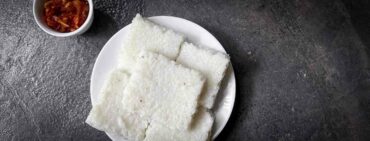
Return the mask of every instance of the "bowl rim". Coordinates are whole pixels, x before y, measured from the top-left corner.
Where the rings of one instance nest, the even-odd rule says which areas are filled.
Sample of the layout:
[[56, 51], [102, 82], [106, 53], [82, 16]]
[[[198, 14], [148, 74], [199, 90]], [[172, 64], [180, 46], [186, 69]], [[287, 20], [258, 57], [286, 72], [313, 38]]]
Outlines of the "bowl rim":
[[[59, 32], [53, 29], [52, 29], [45, 24], [39, 16], [43, 14], [38, 13], [39, 8], [38, 10], [37, 4], [41, 4], [36, 2], [42, 1], [46, 1], [44, 0], [33, 0], [33, 15], [36, 22], [39, 27], [45, 32], [51, 35], [59, 37], [68, 37], [77, 35], [81, 34], [87, 30], [91, 24], [93, 16], [93, 1], [91, 0], [87, 0], [87, 1], [89, 5], [89, 12], [87, 17], [81, 27], [80, 27], [76, 30], [71, 32], [67, 32], [65, 33]], [[43, 6], [42, 7], [43, 9]]]

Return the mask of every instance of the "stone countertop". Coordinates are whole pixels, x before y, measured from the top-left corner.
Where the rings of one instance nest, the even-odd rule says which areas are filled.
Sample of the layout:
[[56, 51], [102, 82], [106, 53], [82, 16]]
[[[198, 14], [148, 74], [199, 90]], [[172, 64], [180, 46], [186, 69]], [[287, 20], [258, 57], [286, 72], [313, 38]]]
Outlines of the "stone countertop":
[[9, 0], [0, 2], [0, 136], [0, 140], [110, 140], [104, 133], [96, 130], [84, 123], [91, 106], [89, 92], [90, 77], [94, 62], [102, 47], [113, 34], [129, 23], [136, 13], [141, 13], [145, 16], [168, 15], [185, 18], [199, 24], [214, 34], [230, 55], [236, 73], [237, 85], [237, 93], [235, 107], [230, 120], [225, 129], [216, 141], [273, 140], [370, 140], [370, 50], [370, 19], [369, 0], [360, 0], [355, 3], [349, 0], [338, 1], [322, 0], [303, 0], [299, 1], [281, 0], [238, 0], [234, 1], [210, 0], [203, 1], [191, 0], [163, 0], [159, 1], [139, 0], [126, 1], [114, 0], [94, 0], [95, 19], [93, 25], [85, 34], [75, 37], [59, 38], [48, 35], [37, 26], [33, 18], [31, 0]]

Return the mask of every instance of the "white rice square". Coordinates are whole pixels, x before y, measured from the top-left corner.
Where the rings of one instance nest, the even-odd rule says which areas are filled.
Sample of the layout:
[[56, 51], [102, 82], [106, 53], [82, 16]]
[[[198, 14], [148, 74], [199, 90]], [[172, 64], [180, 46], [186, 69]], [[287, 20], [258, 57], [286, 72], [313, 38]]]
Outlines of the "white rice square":
[[200, 94], [205, 80], [201, 74], [194, 70], [186, 68], [180, 65], [166, 57], [159, 54], [145, 51], [143, 51], [139, 56], [133, 72], [124, 92], [123, 102], [125, 106], [125, 109], [131, 113], [137, 114], [146, 119], [164, 124], [165, 124], [172, 129], [187, 129], [191, 122], [193, 115], [196, 111]]
[[140, 141], [144, 139], [145, 134], [145, 130], [148, 126], [148, 122], [144, 120], [138, 118], [139, 116], [134, 114], [130, 114], [124, 111], [123, 106], [121, 102], [123, 97], [123, 92], [129, 80], [129, 75], [125, 72], [121, 70], [114, 70], [109, 76], [109, 78], [101, 92], [98, 100], [96, 105], [94, 105], [87, 118], [86, 123], [99, 130], [108, 132], [123, 136], [130, 140], [136, 141]]
[[171, 30], [154, 23], [144, 18], [138, 13], [133, 20], [129, 28], [130, 28], [123, 42], [123, 46], [120, 52], [119, 62], [119, 66], [123, 68], [129, 72], [132, 73], [133, 66], [135, 65], [138, 56], [141, 50], [146, 50], [154, 52], [159, 53], [171, 59], [175, 59], [179, 52], [180, 47], [184, 40], [184, 38], [182, 35], [178, 34]]
[[225, 72], [228, 67], [230, 61], [229, 56], [221, 52], [213, 50], [208, 48], [204, 48], [198, 47], [190, 43], [185, 43], [182, 44], [180, 52], [178, 58], [175, 60], [179, 63], [185, 66], [198, 71], [202, 73], [206, 78], [205, 90], [200, 97], [200, 101], [201, 105], [209, 109], [211, 109], [213, 106], [219, 90], [221, 81], [222, 81]]

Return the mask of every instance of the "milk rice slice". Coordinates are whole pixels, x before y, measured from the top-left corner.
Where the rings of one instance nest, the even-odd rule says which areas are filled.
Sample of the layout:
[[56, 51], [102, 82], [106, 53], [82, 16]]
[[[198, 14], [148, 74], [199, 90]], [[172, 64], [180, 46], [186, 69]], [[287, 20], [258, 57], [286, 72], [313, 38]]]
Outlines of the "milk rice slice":
[[146, 136], [144, 140], [145, 141], [206, 141], [210, 139], [211, 135], [211, 130], [213, 125], [214, 119], [211, 115], [206, 109], [202, 108], [200, 108], [194, 118], [194, 122], [189, 130], [184, 131], [178, 130], [173, 130], [169, 128], [162, 124], [160, 124], [153, 122], [150, 124], [146, 132]]
[[141, 119], [137, 119], [138, 115], [133, 114], [129, 114], [122, 109], [123, 105], [122, 105], [121, 101], [123, 97], [123, 92], [129, 80], [129, 75], [125, 71], [119, 70], [114, 70], [109, 76], [109, 78], [102, 90], [99, 96], [97, 103], [93, 107], [88, 116], [86, 120], [86, 123], [99, 130], [108, 132], [123, 136], [130, 140], [135, 141], [140, 141], [144, 139], [145, 134], [145, 130], [148, 126], [148, 121]]
[[228, 66], [230, 61], [229, 56], [225, 54], [218, 51], [212, 50], [211, 49], [198, 47], [190, 43], [186, 42], [182, 44], [180, 52], [178, 58], [175, 60], [179, 63], [185, 66], [196, 70], [201, 72], [206, 78], [205, 90], [202, 94], [200, 98], [200, 104], [209, 109], [213, 107], [216, 97], [220, 87], [220, 84], [224, 76], [224, 74]]
[[119, 66], [131, 73], [137, 59], [137, 57], [141, 50], [146, 50], [158, 53], [163, 55], [171, 59], [175, 59], [177, 57], [181, 45], [184, 40], [183, 36], [178, 34], [171, 30], [154, 23], [144, 18], [138, 13], [130, 25], [129, 30], [123, 42], [123, 47], [121, 48], [120, 55]]
[[154, 121], [166, 125], [172, 129], [179, 129], [184, 130], [188, 128], [191, 122], [193, 115], [196, 111], [198, 100], [200, 94], [205, 80], [201, 74], [194, 70], [186, 68], [182, 66], [162, 55], [153, 52], [143, 51], [139, 56], [133, 72], [124, 92], [124, 96], [122, 100], [126, 110], [134, 114], [138, 114], [143, 118], [150, 119], [150, 123]]

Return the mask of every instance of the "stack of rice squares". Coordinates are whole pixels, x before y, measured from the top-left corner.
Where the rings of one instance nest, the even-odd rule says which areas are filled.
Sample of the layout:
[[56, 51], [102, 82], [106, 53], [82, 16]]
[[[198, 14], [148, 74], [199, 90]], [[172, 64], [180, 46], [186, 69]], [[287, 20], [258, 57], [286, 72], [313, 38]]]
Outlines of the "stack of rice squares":
[[222, 79], [230, 61], [228, 55], [211, 49], [197, 46], [191, 43], [185, 42], [185, 38], [180, 34], [152, 22], [137, 14], [130, 25], [130, 29], [126, 35], [120, 54], [119, 66], [111, 73], [103, 89], [100, 93], [98, 102], [93, 107], [86, 121], [90, 125], [99, 130], [119, 135], [131, 141], [205, 141], [211, 139], [211, 131], [214, 120], [212, 110]]

